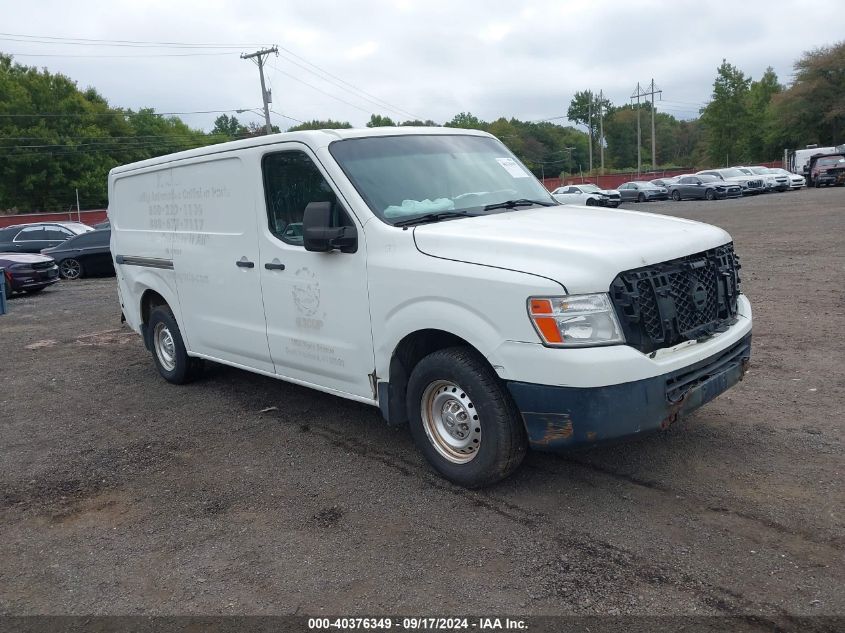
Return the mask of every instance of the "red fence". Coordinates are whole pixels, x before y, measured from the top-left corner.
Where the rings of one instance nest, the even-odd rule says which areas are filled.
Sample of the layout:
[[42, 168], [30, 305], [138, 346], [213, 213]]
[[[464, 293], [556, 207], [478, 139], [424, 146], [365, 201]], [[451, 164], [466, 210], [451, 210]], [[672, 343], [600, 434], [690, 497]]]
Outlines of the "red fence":
[[73, 212], [20, 214], [12, 215], [0, 215], [0, 228], [17, 224], [22, 224], [34, 222], [75, 222], [79, 221], [90, 226], [103, 221], [107, 219], [107, 211], [104, 209], [96, 210], [82, 211], [81, 213]]

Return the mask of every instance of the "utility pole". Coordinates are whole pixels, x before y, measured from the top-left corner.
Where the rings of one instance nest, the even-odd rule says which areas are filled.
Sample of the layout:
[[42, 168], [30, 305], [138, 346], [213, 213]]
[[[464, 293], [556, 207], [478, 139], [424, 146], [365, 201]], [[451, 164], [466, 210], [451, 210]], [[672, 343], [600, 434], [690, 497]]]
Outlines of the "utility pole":
[[272, 129], [270, 120], [269, 105], [272, 101], [272, 95], [266, 90], [263, 66], [269, 54], [274, 53], [278, 56], [278, 49], [276, 45], [271, 48], [264, 49], [248, 54], [240, 54], [241, 59], [253, 59], [257, 65], [259, 70], [265, 119], [266, 131], [268, 135], [272, 133]]
[[588, 109], [588, 121], [589, 143], [589, 169], [592, 174], [593, 167], [593, 140], [592, 117], [593, 95], [592, 91], [587, 92], [589, 96]]
[[599, 107], [600, 135], [599, 135], [601, 175], [604, 175], [604, 146], [603, 123], [603, 90], [600, 90], [599, 101], [598, 103]]
[[656, 169], [656, 147], [655, 124], [655, 94], [661, 94], [662, 99], [662, 91], [655, 89], [654, 79], [652, 77], [650, 91], [652, 107], [651, 120], [651, 133], [652, 139], [651, 143], [652, 157], [652, 169]]
[[641, 134], [640, 111], [640, 98], [651, 96], [652, 112], [651, 130], [652, 170], [656, 165], [656, 152], [655, 129], [655, 108], [654, 97], [657, 93], [662, 95], [662, 90], [656, 90], [653, 78], [648, 91], [642, 89], [638, 81], [635, 94], [631, 96], [632, 101], [635, 97], [637, 101], [637, 117], [638, 159], [638, 176], [641, 170]]
[[[575, 147], [564, 147], [564, 151], [568, 152], [566, 167], [568, 170], [572, 171], [571, 169], [572, 153]], [[565, 184], [566, 176], [566, 170], [564, 170], [564, 182], [561, 184]]]
[[635, 94], [631, 96], [631, 101], [636, 97], [637, 105], [637, 173], [639, 177], [641, 170], [641, 134], [640, 111], [640, 106], [641, 89], [638, 81]]
[[81, 224], [81, 212], [79, 199], [78, 188], [76, 190], [76, 200], [77, 212], [78, 220]]

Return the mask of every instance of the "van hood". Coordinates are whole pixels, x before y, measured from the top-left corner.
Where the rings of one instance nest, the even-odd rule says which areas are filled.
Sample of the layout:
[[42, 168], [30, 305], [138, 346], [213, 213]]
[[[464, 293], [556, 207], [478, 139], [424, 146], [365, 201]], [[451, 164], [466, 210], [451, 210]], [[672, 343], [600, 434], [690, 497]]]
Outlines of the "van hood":
[[730, 242], [730, 235], [720, 228], [688, 220], [641, 212], [568, 205], [522, 210], [446, 221], [414, 227], [414, 237], [417, 247], [422, 253], [435, 257], [513, 270], [544, 277], [562, 284], [568, 293], [606, 292], [615, 276], [621, 272], [703, 251]]

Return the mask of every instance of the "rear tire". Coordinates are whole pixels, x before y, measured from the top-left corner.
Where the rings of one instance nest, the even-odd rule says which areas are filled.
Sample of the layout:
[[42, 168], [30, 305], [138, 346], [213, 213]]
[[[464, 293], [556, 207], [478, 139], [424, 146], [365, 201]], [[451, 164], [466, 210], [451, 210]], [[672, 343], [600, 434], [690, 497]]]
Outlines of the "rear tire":
[[445, 478], [463, 487], [476, 488], [494, 483], [510, 475], [521, 463], [527, 451], [527, 437], [521, 417], [509, 395], [492, 369], [478, 353], [468, 347], [453, 347], [433, 352], [421, 360], [411, 373], [407, 393], [407, 409], [411, 432], [418, 447], [432, 466]]
[[82, 264], [79, 260], [72, 258], [68, 258], [60, 262], [59, 269], [60, 276], [64, 279], [71, 280], [80, 279], [84, 274], [84, 268]]
[[170, 309], [166, 306], [158, 306], [151, 312], [147, 329], [149, 344], [156, 366], [161, 376], [166, 380], [174, 384], [187, 384], [200, 376], [204, 367], [204, 360], [188, 356], [178, 325]]

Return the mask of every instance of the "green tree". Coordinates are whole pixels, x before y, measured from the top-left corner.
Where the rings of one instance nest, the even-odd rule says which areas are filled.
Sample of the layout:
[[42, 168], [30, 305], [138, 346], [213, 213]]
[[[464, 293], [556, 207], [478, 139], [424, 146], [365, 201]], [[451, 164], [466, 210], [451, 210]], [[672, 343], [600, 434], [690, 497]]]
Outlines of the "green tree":
[[748, 159], [752, 162], [764, 162], [777, 156], [779, 150], [772, 148], [768, 140], [771, 136], [774, 114], [771, 106], [774, 96], [782, 91], [783, 87], [779, 82], [776, 74], [772, 68], [768, 67], [760, 79], [751, 83], [747, 97], [748, 127], [746, 132], [745, 147]]
[[237, 117], [223, 114], [215, 120], [211, 134], [220, 136], [230, 140], [243, 136], [247, 133], [247, 128], [240, 124]]
[[750, 123], [748, 108], [748, 96], [751, 79], [736, 67], [724, 60], [717, 70], [717, 75], [714, 82], [711, 102], [702, 110], [701, 119], [706, 131], [709, 158], [714, 164], [735, 163], [744, 162], [748, 155], [747, 142], [747, 134]]
[[307, 130], [336, 129], [349, 129], [353, 126], [348, 122], [342, 122], [329, 119], [327, 120], [313, 120], [299, 124], [288, 129], [287, 131], [291, 132]]
[[457, 115], [450, 121], [444, 124], [445, 127], [459, 128], [464, 129], [472, 129], [485, 130], [487, 125], [487, 124], [468, 112], [462, 112]]
[[827, 145], [841, 143], [845, 135], [845, 41], [829, 46], [821, 47], [805, 53], [794, 65], [795, 75], [793, 83], [784, 91], [774, 96], [772, 106], [773, 122], [768, 140], [771, 145], [782, 147], [797, 147], [812, 143]]
[[395, 122], [390, 118], [386, 116], [376, 114], [372, 114], [370, 120], [365, 126], [369, 128], [396, 126]]

